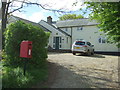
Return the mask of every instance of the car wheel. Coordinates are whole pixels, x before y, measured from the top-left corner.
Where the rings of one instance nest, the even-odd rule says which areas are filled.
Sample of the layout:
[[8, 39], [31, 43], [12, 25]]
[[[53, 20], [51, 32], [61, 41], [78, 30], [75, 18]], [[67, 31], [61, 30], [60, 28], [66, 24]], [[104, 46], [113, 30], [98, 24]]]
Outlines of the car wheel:
[[76, 53], [73, 53], [73, 55], [76, 55]]
[[94, 55], [94, 49], [93, 52], [90, 54]]
[[89, 57], [91, 54], [91, 53], [88, 49], [87, 54]]
[[93, 55], [94, 55], [94, 51], [90, 54]]

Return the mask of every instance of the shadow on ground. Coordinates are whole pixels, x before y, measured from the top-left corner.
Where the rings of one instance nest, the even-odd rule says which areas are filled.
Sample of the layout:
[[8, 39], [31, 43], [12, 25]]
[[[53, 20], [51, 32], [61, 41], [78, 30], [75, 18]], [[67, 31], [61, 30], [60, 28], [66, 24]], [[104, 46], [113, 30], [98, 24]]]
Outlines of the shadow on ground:
[[[89, 76], [90, 72], [91, 73], [95, 71], [91, 69], [92, 70], [88, 70], [87, 69], [88, 76], [87, 74], [83, 75], [84, 74], [78, 74], [73, 71], [69, 70], [71, 69], [66, 68], [63, 66], [56, 64], [57, 63], [48, 62], [49, 66], [48, 69], [49, 67], [49, 75], [48, 80], [43, 83], [40, 84], [39, 82], [34, 88], [112, 88], [110, 87], [116, 88], [113, 86], [109, 86], [108, 83], [113, 81], [111, 81], [111, 80], [103, 78], [99, 78], [94, 76]], [[82, 71], [82, 69], [81, 71], [79, 69], [79, 72], [83, 72]], [[83, 71], [87, 71], [85, 70], [84, 70]], [[99, 72], [98, 74], [100, 74]], [[97, 82], [94, 82], [95, 81]]]
[[59, 52], [48, 52], [48, 55], [60, 54], [64, 54], [61, 52], [62, 53]]
[[[105, 56], [101, 54], [95, 54], [90, 56], [77, 53], [76, 56], [83, 56], [87, 57], [100, 58], [105, 58]], [[48, 52], [49, 55], [54, 55], [56, 54], [59, 55], [64, 53], [61, 53], [57, 52], [59, 53], [55, 52]], [[70, 53], [71, 55], [73, 54], [71, 53]]]
[[100, 54], [96, 54], [88, 56], [88, 55], [77, 54], [76, 56], [83, 56], [87, 57], [100, 58], [105, 58], [105, 56]]

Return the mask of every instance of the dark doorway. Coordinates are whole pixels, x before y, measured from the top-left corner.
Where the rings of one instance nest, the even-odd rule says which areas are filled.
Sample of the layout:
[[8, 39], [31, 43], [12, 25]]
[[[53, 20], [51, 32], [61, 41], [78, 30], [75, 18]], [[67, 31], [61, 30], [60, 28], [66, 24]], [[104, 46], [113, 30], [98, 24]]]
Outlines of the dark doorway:
[[56, 37], [55, 42], [55, 49], [58, 50], [59, 48], [59, 37]]

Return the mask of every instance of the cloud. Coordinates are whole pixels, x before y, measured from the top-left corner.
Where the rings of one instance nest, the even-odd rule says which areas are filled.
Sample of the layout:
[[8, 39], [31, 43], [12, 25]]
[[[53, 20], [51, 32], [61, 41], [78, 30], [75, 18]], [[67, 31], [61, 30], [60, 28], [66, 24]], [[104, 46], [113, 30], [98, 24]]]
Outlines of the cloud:
[[[84, 0], [25, 0], [29, 2], [38, 3], [42, 5], [42, 6], [48, 9], [54, 9], [58, 10], [61, 9], [67, 11], [73, 11], [78, 10], [82, 7], [83, 7], [85, 6], [80, 6], [83, 4]], [[17, 7], [20, 7], [21, 6], [21, 2], [18, 1], [23, 1], [23, 0], [16, 1], [18, 0], [14, 0], [14, 1], [13, 5]], [[73, 6], [73, 2], [74, 3], [77, 2], [77, 4]]]
[[[43, 4], [41, 5], [46, 5], [46, 8], [57, 9], [62, 9], [68, 11], [72, 11], [80, 9], [82, 6], [81, 5], [83, 4], [84, 0], [79, 1], [81, 0], [39, 0], [39, 3]], [[73, 6], [73, 2], [74, 3], [77, 2], [76, 6]]]
[[[43, 5], [47, 8], [52, 9], [57, 9], [55, 10], [60, 9], [68, 11], [74, 11], [79, 10], [83, 2], [78, 1], [78, 0], [30, 0], [31, 2], [35, 2], [39, 3]], [[41, 9], [35, 12], [36, 11], [32, 9], [32, 11], [35, 11], [33, 13], [29, 13], [29, 11], [26, 11], [26, 13], [19, 12], [17, 11], [12, 14], [14, 15], [25, 19], [35, 22], [39, 22], [42, 18], [42, 20], [46, 20], [46, 17], [50, 15], [51, 16], [54, 18], [58, 17], [60, 15], [56, 15], [56, 17], [54, 13], [40, 8]], [[73, 6], [73, 3], [77, 2], [75, 1], [79, 2], [75, 5], [77, 6]], [[20, 3], [15, 2], [15, 5], [18, 5]], [[29, 10], [31, 10], [30, 8]]]
[[43, 16], [45, 15], [41, 12], [37, 12], [35, 13], [34, 13], [30, 16], [27, 18], [31, 21], [36, 22], [38, 23], [41, 19], [45, 19], [46, 17]]
[[45, 11], [44, 10], [42, 11], [33, 13], [29, 15], [29, 16], [24, 13], [20, 12], [17, 11], [12, 14], [15, 16], [17, 16], [22, 18], [25, 19], [38, 23], [39, 21], [43, 19], [44, 21], [46, 18], [44, 14]]
[[26, 14], [25, 14], [21, 12], [18, 11], [11, 13], [15, 16], [22, 17], [20, 18], [26, 19], [27, 18]]

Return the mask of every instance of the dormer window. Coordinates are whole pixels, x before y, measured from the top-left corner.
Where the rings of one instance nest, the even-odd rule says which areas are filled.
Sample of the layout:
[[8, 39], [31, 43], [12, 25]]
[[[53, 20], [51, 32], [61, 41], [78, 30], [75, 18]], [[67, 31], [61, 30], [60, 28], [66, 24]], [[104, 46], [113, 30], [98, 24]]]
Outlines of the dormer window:
[[77, 30], [83, 30], [83, 27], [77, 27]]

